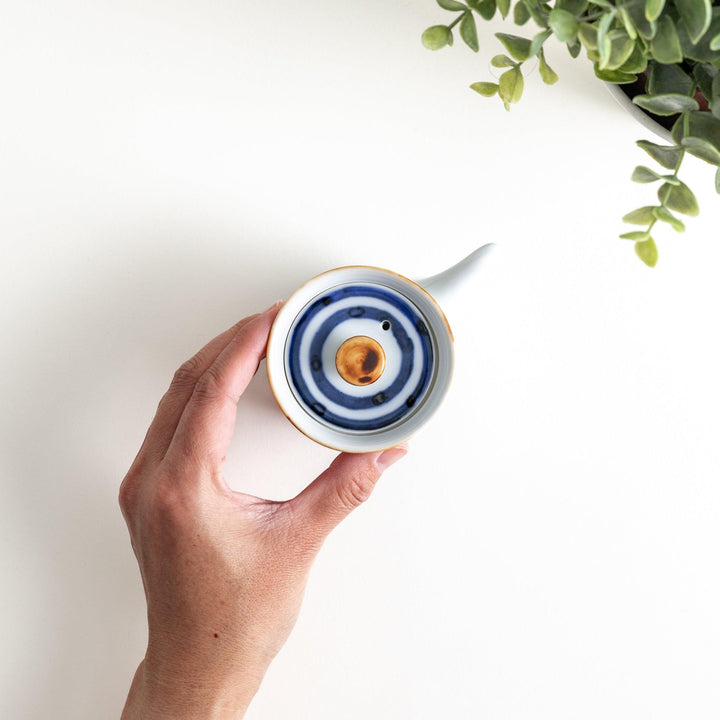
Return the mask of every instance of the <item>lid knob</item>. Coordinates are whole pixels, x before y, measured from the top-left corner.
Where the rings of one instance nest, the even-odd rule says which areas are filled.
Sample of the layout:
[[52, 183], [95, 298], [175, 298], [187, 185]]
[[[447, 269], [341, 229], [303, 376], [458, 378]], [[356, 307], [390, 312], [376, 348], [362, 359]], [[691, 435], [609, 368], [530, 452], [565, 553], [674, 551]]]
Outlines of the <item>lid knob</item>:
[[346, 382], [358, 386], [368, 385], [376, 381], [383, 373], [385, 366], [385, 354], [380, 344], [374, 339], [364, 336], [356, 336], [348, 339], [341, 345], [336, 354], [335, 362], [337, 371]]

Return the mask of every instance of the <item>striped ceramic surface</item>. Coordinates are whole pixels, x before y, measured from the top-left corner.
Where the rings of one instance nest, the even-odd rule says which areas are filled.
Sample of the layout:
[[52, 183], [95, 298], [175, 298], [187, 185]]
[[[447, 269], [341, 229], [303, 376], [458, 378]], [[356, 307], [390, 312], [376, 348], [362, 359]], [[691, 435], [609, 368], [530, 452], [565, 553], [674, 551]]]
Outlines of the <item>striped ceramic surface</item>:
[[[351, 282], [334, 287], [311, 299], [297, 315], [290, 328], [285, 345], [285, 372], [294, 397], [307, 413], [326, 426], [356, 433], [374, 432], [391, 427], [406, 420], [420, 408], [432, 384], [437, 353], [433, 336], [423, 315], [415, 304], [402, 294], [383, 285], [367, 282]], [[384, 368], [377, 380], [366, 375], [351, 383], [338, 369], [338, 352], [346, 341], [361, 337], [384, 356]], [[377, 359], [371, 351], [373, 365]]]

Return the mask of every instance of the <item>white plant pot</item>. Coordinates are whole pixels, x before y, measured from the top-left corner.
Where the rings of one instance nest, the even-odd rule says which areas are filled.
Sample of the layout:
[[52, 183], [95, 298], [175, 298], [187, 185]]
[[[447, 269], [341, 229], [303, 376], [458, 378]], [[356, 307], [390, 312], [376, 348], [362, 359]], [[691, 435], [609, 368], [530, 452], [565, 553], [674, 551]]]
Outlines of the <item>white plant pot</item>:
[[668, 143], [675, 144], [669, 131], [657, 122], [639, 107], [633, 103], [631, 99], [627, 96], [620, 85], [609, 83], [605, 83], [608, 89], [617, 102], [641, 124], [661, 139]]

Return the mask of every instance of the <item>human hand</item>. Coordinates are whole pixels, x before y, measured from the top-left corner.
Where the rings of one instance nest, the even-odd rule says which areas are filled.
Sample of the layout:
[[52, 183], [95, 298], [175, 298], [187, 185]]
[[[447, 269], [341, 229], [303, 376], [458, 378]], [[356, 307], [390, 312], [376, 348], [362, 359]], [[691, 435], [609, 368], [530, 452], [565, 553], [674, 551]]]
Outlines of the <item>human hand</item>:
[[330, 467], [294, 498], [285, 502], [268, 501], [231, 490], [223, 477], [223, 464], [234, 430], [237, 403], [265, 354], [269, 331], [280, 303], [261, 314], [246, 318], [210, 342], [178, 370], [160, 404], [140, 450], [120, 488], [120, 503], [139, 565], [147, 600], [148, 638], [147, 652], [135, 675], [123, 714], [123, 720], [242, 718], [270, 663], [295, 625], [311, 564], [329, 532], [348, 514], [369, 497], [382, 471], [406, 453], [404, 446], [362, 455], [340, 454]]

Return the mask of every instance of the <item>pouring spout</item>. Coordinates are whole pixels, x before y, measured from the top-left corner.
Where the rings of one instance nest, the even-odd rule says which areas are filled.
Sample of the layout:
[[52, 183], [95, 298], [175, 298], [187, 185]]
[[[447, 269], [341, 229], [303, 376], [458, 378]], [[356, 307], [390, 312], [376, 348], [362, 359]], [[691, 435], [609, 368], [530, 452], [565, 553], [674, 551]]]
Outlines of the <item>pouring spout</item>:
[[456, 264], [440, 273], [416, 282], [429, 293], [438, 303], [442, 307], [453, 297], [461, 291], [462, 286], [468, 284], [470, 280], [474, 278], [487, 257], [492, 254], [496, 246], [495, 243], [489, 243], [480, 247]]

